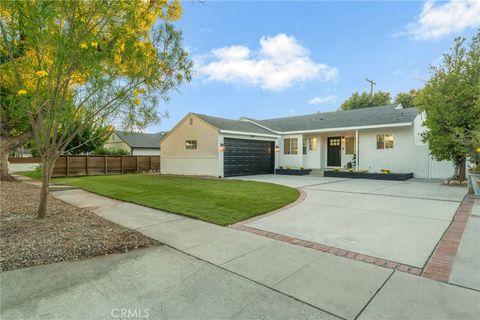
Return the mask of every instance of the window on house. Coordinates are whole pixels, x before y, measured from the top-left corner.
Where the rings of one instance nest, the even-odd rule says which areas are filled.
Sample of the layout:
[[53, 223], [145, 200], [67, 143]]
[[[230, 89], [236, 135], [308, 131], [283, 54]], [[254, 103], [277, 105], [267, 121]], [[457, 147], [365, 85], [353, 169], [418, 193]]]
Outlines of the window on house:
[[392, 134], [386, 134], [384, 139], [385, 143], [385, 148], [393, 148], [394, 145], [393, 136]]
[[298, 139], [296, 138], [285, 138], [284, 141], [284, 154], [298, 154]]
[[303, 141], [302, 149], [303, 153], [303, 155], [306, 155], [307, 154], [308, 140], [307, 138], [304, 138]]
[[353, 137], [346, 137], [345, 140], [345, 153], [349, 155], [351, 155], [355, 153], [355, 138]]
[[328, 138], [329, 144], [331, 146], [341, 146], [341, 139], [339, 138]]
[[315, 151], [317, 147], [317, 139], [316, 137], [313, 137], [309, 138], [309, 150], [311, 151]]
[[381, 135], [377, 135], [377, 149], [386, 149], [393, 148], [394, 145], [393, 136], [392, 134], [379, 134]]
[[189, 124], [192, 125], [193, 125], [193, 118], [191, 118], [193, 117], [189, 118]]
[[186, 140], [185, 144], [185, 148], [188, 150], [195, 149], [197, 149], [197, 140]]

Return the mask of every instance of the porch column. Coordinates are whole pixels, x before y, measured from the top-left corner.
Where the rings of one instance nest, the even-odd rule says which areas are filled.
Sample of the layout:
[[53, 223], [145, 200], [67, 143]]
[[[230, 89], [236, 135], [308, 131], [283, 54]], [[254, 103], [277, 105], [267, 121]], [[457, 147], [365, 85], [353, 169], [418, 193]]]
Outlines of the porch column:
[[355, 162], [356, 170], [359, 170], [359, 140], [358, 142], [359, 137], [358, 130], [356, 130], [355, 133], [355, 158], [356, 164]]

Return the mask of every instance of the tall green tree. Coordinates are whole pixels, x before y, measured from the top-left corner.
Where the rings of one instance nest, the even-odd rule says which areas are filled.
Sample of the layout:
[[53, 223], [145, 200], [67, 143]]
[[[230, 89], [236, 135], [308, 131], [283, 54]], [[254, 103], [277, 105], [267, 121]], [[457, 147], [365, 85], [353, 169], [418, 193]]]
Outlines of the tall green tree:
[[364, 108], [377, 106], [386, 105], [391, 103], [391, 96], [389, 92], [378, 91], [373, 94], [373, 96], [366, 92], [360, 93], [356, 92], [351, 95], [346, 101], [344, 101], [340, 107], [340, 110], [348, 110]]
[[76, 155], [81, 154], [86, 154], [92, 152], [97, 149], [102, 147], [108, 139], [114, 130], [113, 126], [108, 125], [101, 121], [89, 122], [85, 121], [81, 115], [74, 120], [74, 124], [68, 129], [72, 132], [66, 134], [70, 136], [80, 127], [82, 127], [66, 147], [64, 153]]
[[396, 104], [401, 104], [403, 108], [407, 108], [416, 107], [416, 99], [415, 99], [418, 94], [418, 90], [413, 89], [408, 92], [400, 93], [397, 94], [394, 100], [395, 105]]
[[[167, 100], [170, 92], [178, 88], [180, 84], [191, 79], [192, 63], [181, 44], [181, 33], [170, 23], [179, 19], [183, 13], [179, 0], [139, 0], [119, 1], [115, 0], [39, 1], [0, 1], [0, 24], [2, 39], [2, 50], [8, 58], [8, 62], [1, 65], [2, 76], [9, 80], [15, 92], [15, 106], [27, 111], [28, 118], [43, 166], [41, 194], [38, 211], [38, 218], [45, 218], [49, 188], [49, 182], [55, 161], [67, 148], [76, 136], [89, 124], [101, 122], [121, 122], [122, 127], [142, 128], [159, 120], [158, 106], [161, 99]], [[83, 120], [78, 127], [76, 120], [80, 115]], [[21, 57], [16, 53], [22, 50]]]
[[437, 160], [452, 160], [457, 169], [457, 178], [462, 181], [466, 178], [465, 169], [467, 159], [475, 157], [478, 146], [478, 135], [480, 128], [480, 29], [469, 44], [465, 44], [466, 39], [459, 37], [455, 39], [452, 47], [449, 52], [444, 54], [441, 65], [430, 66], [432, 77], [420, 92], [417, 98], [417, 103], [427, 114], [425, 124], [428, 129], [424, 137], [428, 143], [432, 154]]

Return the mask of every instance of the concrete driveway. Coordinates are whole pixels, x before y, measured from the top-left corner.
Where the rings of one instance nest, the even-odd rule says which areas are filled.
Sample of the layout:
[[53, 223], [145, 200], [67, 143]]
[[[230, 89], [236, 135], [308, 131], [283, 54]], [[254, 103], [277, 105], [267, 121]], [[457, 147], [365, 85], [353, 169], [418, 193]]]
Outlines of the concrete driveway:
[[287, 176], [264, 175], [244, 177], [244, 179], [276, 183], [304, 189], [306, 196], [305, 200], [297, 205], [277, 213], [245, 222], [244, 225], [258, 229], [280, 234], [397, 262], [416, 267], [423, 267], [450, 222], [466, 192], [464, 188], [442, 186], [436, 181], [409, 180], [404, 182], [356, 179], [343, 179], [307, 176]]

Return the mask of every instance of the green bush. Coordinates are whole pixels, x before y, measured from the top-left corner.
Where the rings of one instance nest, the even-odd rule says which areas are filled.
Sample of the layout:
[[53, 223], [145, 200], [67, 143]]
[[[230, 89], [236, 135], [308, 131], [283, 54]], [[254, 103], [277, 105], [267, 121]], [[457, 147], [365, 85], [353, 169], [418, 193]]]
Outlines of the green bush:
[[122, 149], [109, 149], [102, 147], [101, 148], [97, 148], [97, 149], [93, 151], [91, 155], [105, 155], [116, 156], [129, 155], [131, 154], [127, 151]]

